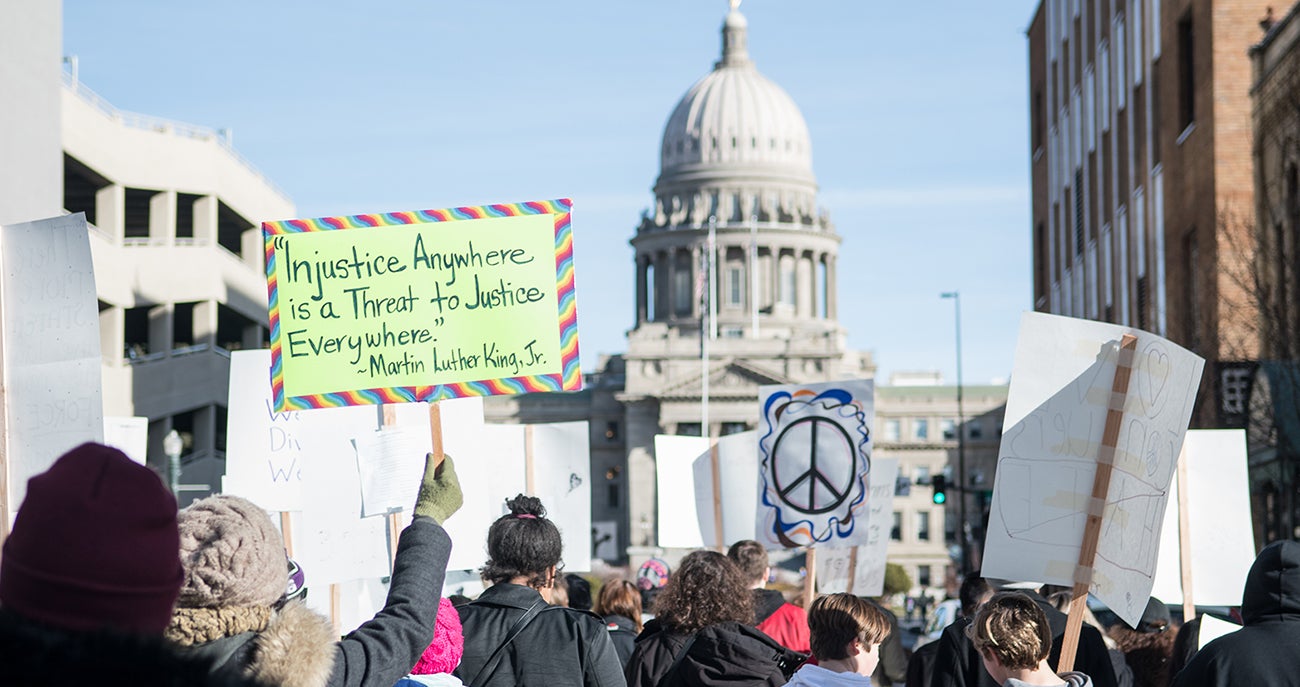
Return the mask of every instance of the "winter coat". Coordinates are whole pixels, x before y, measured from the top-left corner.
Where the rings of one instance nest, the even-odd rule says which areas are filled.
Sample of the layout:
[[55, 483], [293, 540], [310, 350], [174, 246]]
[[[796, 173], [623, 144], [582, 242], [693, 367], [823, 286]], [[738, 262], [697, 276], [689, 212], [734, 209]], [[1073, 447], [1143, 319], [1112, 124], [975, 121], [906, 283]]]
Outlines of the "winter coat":
[[637, 639], [636, 646], [626, 668], [628, 687], [744, 687], [757, 686], [778, 687], [784, 684], [807, 656], [783, 647], [766, 634], [750, 626], [734, 622], [721, 623], [703, 628], [692, 635], [669, 632], [656, 620], [651, 620]]
[[[1087, 673], [1067, 671], [1057, 675], [1065, 681], [1060, 683], [1058, 687], [1092, 687], [1093, 683]], [[1023, 682], [1015, 679], [1008, 679], [1003, 687], [1029, 687], [1028, 683]]]
[[0, 610], [0, 685], [18, 687], [52, 687], [85, 682], [104, 687], [255, 687], [253, 682], [238, 676], [212, 674], [210, 664], [202, 658], [184, 655], [174, 646], [161, 638], [119, 633], [106, 630], [98, 632], [71, 632], [29, 621], [9, 611]]
[[635, 623], [629, 618], [619, 615], [605, 615], [606, 626], [622, 667], [625, 667], [633, 651], [637, 634]]
[[909, 661], [906, 651], [903, 645], [896, 615], [891, 611], [868, 597], [861, 597], [884, 614], [889, 621], [889, 634], [879, 645], [879, 661], [871, 676], [871, 682], [878, 687], [889, 687], [896, 684], [903, 684], [907, 678]]
[[763, 589], [753, 589], [753, 593], [757, 628], [786, 648], [806, 654], [810, 652], [810, 633], [805, 610], [787, 602], [779, 591]]
[[[1174, 629], [1167, 629], [1161, 632], [1141, 632], [1130, 629], [1119, 622], [1110, 628], [1109, 634], [1116, 644], [1128, 670], [1129, 685], [1133, 687], [1168, 687], [1172, 678], [1168, 668], [1177, 634]], [[1117, 677], [1122, 681], [1119, 675], [1117, 669]]]
[[[605, 623], [594, 613], [547, 605], [502, 652], [502, 658], [490, 675], [482, 675], [473, 687], [537, 686], [542, 687], [625, 687], [621, 665]], [[464, 653], [455, 674], [468, 686], [507, 637], [515, 623], [535, 603], [544, 601], [534, 588], [501, 582], [488, 588], [474, 601], [457, 607], [461, 619], [464, 636]]]
[[1233, 685], [1268, 685], [1272, 687], [1300, 686], [1300, 541], [1280, 541], [1264, 547], [1249, 571], [1244, 589], [1241, 610], [1243, 628], [1206, 643], [1174, 679], [1174, 687], [1225, 687]]
[[[936, 651], [930, 685], [934, 687], [997, 687], [997, 684], [984, 668], [981, 657], [965, 633], [965, 628], [971, 623], [970, 619], [962, 618], [947, 627], [941, 634]], [[1081, 630], [1073, 667], [1091, 678], [1091, 683], [1097, 687], [1116, 687], [1116, 681], [1108, 650], [1100, 633], [1094, 628], [1085, 624]], [[1031, 592], [1022, 592], [1033, 599], [1046, 614], [1053, 636], [1053, 644], [1047, 662], [1055, 670], [1058, 664], [1068, 616], [1055, 608], [1041, 595]]]
[[295, 600], [277, 611], [254, 608], [183, 609], [168, 634], [189, 645], [189, 653], [213, 662], [215, 671], [229, 675], [250, 676], [263, 683], [283, 687], [389, 687], [408, 674], [432, 640], [438, 604], [451, 544], [446, 532], [434, 519], [418, 515], [400, 536], [386, 604], [378, 614], [339, 641], [329, 621]]

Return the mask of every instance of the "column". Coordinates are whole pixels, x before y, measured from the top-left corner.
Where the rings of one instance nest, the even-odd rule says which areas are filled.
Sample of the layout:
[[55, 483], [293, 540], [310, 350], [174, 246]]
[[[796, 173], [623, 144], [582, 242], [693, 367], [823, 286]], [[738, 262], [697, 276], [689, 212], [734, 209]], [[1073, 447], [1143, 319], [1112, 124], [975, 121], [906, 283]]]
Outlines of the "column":
[[675, 292], [677, 264], [675, 250], [670, 250], [663, 254], [665, 266], [664, 273], [664, 304], [663, 313], [666, 320], [674, 319], [676, 315], [676, 307]]
[[119, 184], [113, 184], [100, 189], [96, 193], [96, 208], [95, 217], [89, 218], [100, 230], [112, 237], [114, 242], [120, 244], [124, 239], [125, 188]]
[[150, 199], [149, 220], [149, 232], [150, 242], [168, 245], [174, 245], [176, 236], [177, 196], [175, 190], [166, 190], [155, 193]]
[[193, 229], [195, 242], [200, 244], [213, 245], [217, 242], [218, 208], [219, 200], [214, 196], [203, 196], [195, 201], [193, 208], [194, 215], [193, 222]]
[[660, 321], [667, 319], [669, 310], [668, 296], [669, 270], [668, 266], [670, 261], [666, 252], [660, 251], [655, 254], [654, 258], [656, 265], [654, 273], [654, 280], [655, 298], [654, 302], [655, 320]]
[[837, 257], [833, 254], [828, 254], [825, 256], [826, 264], [826, 288], [827, 310], [827, 317], [832, 320], [837, 320], [838, 316], [837, 311], [837, 282], [836, 267]]
[[148, 315], [149, 322], [148, 345], [150, 354], [171, 352], [173, 341], [173, 304], [161, 304], [150, 309]]
[[214, 300], [205, 300], [195, 304], [193, 310], [193, 345], [218, 346], [218, 303]]

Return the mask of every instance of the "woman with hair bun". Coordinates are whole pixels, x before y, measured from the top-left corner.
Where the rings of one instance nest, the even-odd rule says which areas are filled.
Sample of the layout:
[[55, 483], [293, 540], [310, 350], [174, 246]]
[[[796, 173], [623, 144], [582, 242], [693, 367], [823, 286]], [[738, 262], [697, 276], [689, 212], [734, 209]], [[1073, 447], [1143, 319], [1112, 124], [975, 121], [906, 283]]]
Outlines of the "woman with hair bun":
[[561, 564], [562, 540], [557, 526], [545, 516], [545, 509], [539, 498], [521, 495], [506, 501], [509, 512], [496, 520], [489, 529], [487, 545], [489, 558], [479, 573], [491, 586], [476, 600], [458, 607], [464, 634], [464, 653], [456, 674], [469, 687], [543, 686], [623, 687], [625, 683], [619, 661], [603, 620], [589, 612], [549, 605], [541, 592], [552, 587]]
[[655, 602], [656, 618], [647, 623], [625, 668], [628, 687], [690, 687], [715, 683], [720, 675], [734, 687], [777, 687], [786, 683], [791, 675], [807, 657], [780, 645], [752, 625], [754, 619], [753, 598], [739, 570], [725, 555], [712, 551], [703, 550], [690, 553], [682, 561]]

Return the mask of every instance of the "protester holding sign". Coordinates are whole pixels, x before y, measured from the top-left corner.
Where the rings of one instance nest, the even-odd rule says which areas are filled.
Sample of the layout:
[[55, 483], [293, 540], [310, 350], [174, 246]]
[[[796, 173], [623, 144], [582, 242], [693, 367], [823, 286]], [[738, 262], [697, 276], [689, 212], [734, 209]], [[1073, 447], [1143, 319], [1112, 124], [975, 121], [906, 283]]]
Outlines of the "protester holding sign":
[[603, 620], [589, 612], [549, 605], [541, 592], [555, 584], [563, 547], [561, 535], [538, 498], [520, 494], [506, 503], [510, 511], [496, 520], [489, 530], [487, 543], [489, 559], [480, 571], [484, 579], [493, 584], [476, 600], [458, 607], [465, 636], [464, 656], [455, 674], [472, 687], [500, 687], [531, 684], [552, 687], [623, 687], [624, 682], [620, 663]]
[[243, 498], [221, 495], [200, 500], [181, 512], [179, 522], [185, 578], [178, 607], [166, 634], [194, 654], [215, 660], [218, 673], [252, 677], [264, 684], [309, 687], [345, 687], [393, 684], [408, 673], [425, 651], [433, 634], [451, 541], [440, 524], [460, 508], [463, 498], [450, 456], [439, 465], [429, 455], [411, 523], [400, 535], [386, 605], [376, 616], [336, 643], [331, 624], [307, 608], [301, 600], [279, 604], [288, 584], [288, 568], [281, 537], [264, 510]]
[[727, 553], [728, 558], [735, 564], [749, 586], [754, 602], [757, 628], [765, 633], [786, 648], [808, 654], [811, 650], [807, 613], [801, 608], [787, 602], [779, 591], [765, 588], [770, 571], [768, 554], [763, 545], [753, 540], [742, 540], [732, 545]]
[[183, 580], [179, 551], [175, 500], [155, 474], [114, 448], [88, 442], [63, 455], [49, 470], [28, 480], [25, 499], [0, 557], [0, 684], [40, 687], [85, 681], [98, 685], [142, 687], [181, 685], [244, 685], [244, 679], [210, 674], [207, 660], [178, 654], [162, 637]]
[[979, 610], [972, 624], [967, 626], [966, 633], [981, 657], [984, 667], [997, 683], [1006, 687], [1023, 687], [1029, 685], [1048, 687], [1091, 687], [1093, 683], [1085, 673], [1066, 671], [1058, 675], [1046, 659], [1053, 643], [1051, 627], [1043, 610], [1031, 597], [1015, 592], [1004, 592], [995, 595]]
[[628, 687], [672, 687], [706, 684], [705, 676], [725, 675], [727, 683], [736, 687], [759, 686], [776, 687], [785, 683], [806, 657], [783, 647], [753, 626], [753, 605], [746, 583], [737, 567], [724, 555], [711, 551], [695, 551], [685, 557], [656, 601], [655, 618], [646, 624], [626, 668]]

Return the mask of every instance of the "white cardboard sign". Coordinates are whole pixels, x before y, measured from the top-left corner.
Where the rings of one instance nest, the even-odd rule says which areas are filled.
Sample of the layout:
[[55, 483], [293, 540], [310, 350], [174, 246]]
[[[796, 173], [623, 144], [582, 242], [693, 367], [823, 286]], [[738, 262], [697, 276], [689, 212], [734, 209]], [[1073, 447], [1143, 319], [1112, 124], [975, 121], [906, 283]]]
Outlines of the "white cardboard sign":
[[[729, 546], [738, 541], [755, 539], [755, 514], [758, 504], [756, 487], [758, 480], [757, 432], [750, 431], [719, 437], [716, 448], [720, 479], [717, 491], [721, 504], [723, 546]], [[692, 467], [697, 518], [702, 540], [708, 547], [716, 544], [716, 517], [714, 509], [713, 450], [708, 450], [694, 460]]]
[[103, 421], [104, 429], [104, 444], [116, 448], [124, 453], [135, 462], [145, 466], [147, 459], [148, 427], [148, 419], [144, 417], [123, 417], [105, 416]]
[[[816, 559], [818, 588], [821, 593], [852, 593], [856, 595], [876, 597], [883, 593], [888, 546], [892, 524], [892, 507], [898, 472], [898, 459], [873, 459], [869, 477], [871, 494], [869, 503], [868, 528], [868, 543], [855, 548], [833, 547], [819, 547]], [[850, 557], [856, 549], [856, 562], [850, 565]], [[851, 588], [849, 584], [850, 567], [854, 572]]]
[[1108, 407], [1121, 400], [1111, 398], [1122, 334], [1138, 336], [1127, 395], [1123, 399], [1123, 420], [1114, 452], [1114, 469], [1102, 512], [1102, 525], [1089, 590], [1132, 626], [1138, 622], [1151, 591], [1169, 487], [1201, 377], [1204, 360], [1156, 335], [1121, 326], [1028, 312], [1022, 318], [997, 469], [982, 572], [985, 576], [1070, 586], [1074, 584]]
[[756, 540], [771, 548], [790, 548], [820, 544], [834, 546], [856, 546], [867, 542], [866, 520], [869, 495], [867, 484], [872, 442], [871, 427], [874, 420], [874, 385], [872, 380], [851, 380], [816, 384], [760, 386], [758, 509], [756, 513]]
[[92, 258], [84, 213], [0, 227], [0, 314], [2, 321], [4, 437], [4, 466], [7, 470], [8, 494], [1, 494], [8, 517], [12, 519], [23, 501], [29, 478], [48, 469], [59, 456], [86, 441], [103, 441], [100, 338], [97, 299]]
[[694, 494], [694, 464], [702, 456], [707, 460], [711, 440], [702, 437], [657, 435], [655, 439], [655, 457], [657, 484], [658, 526], [658, 546], [673, 548], [699, 548], [706, 545], [700, 530], [697, 498], [684, 498], [688, 494]]
[[[1247, 450], [1245, 430], [1191, 430], [1186, 435], [1181, 459], [1187, 461], [1188, 494], [1185, 498], [1189, 520], [1193, 602], [1197, 605], [1240, 606], [1246, 578], [1255, 556], [1247, 473]], [[1160, 543], [1160, 554], [1151, 595], [1169, 604], [1182, 604], [1178, 485], [1176, 478], [1171, 483]]]
[[306, 437], [314, 437], [316, 445], [332, 452], [350, 452], [349, 438], [375, 430], [379, 423], [376, 407], [355, 406], [286, 412], [274, 412], [270, 379], [271, 358], [269, 349], [232, 351], [230, 362], [226, 465], [223, 492], [239, 495], [270, 511], [303, 511], [301, 488], [303, 465], [316, 457], [302, 449]]

